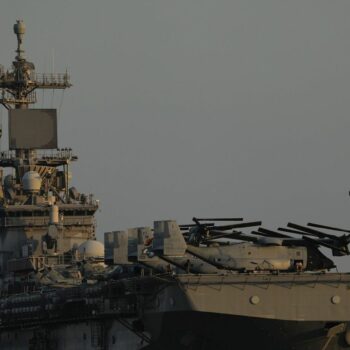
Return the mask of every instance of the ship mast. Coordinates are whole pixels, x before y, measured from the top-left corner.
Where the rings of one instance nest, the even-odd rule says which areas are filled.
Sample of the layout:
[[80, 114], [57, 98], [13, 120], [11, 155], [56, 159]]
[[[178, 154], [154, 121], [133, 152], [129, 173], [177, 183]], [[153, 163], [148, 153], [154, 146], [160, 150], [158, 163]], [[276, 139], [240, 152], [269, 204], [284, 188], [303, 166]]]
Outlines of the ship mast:
[[34, 64], [25, 59], [23, 45], [23, 39], [26, 29], [24, 22], [21, 20], [17, 20], [17, 22], [14, 26], [14, 32], [17, 37], [17, 47], [15, 60], [13, 63], [13, 71], [9, 72], [0, 72], [0, 87], [2, 90], [2, 94], [0, 98], [0, 103], [7, 109], [15, 108], [18, 109], [26, 109], [30, 104], [34, 104], [37, 102], [35, 90], [38, 89], [65, 89], [71, 87], [70, 78], [67, 73], [61, 74], [36, 74]]
[[[65, 89], [71, 86], [69, 75], [67, 73], [61, 74], [36, 74], [34, 64], [26, 60], [25, 56], [25, 52], [23, 48], [23, 40], [26, 29], [24, 22], [18, 19], [13, 28], [17, 38], [17, 47], [16, 51], [17, 54], [13, 63], [13, 71], [0, 72], [0, 87], [1, 91], [0, 102], [6, 109], [28, 109], [29, 105], [37, 103], [36, 93], [35, 89]], [[16, 149], [16, 156], [28, 160], [34, 157], [36, 153], [34, 149]]]
[[[34, 167], [52, 167], [63, 166], [65, 174], [66, 184], [65, 192], [68, 199], [68, 167], [70, 162], [78, 158], [72, 154], [70, 149], [59, 150], [55, 155], [52, 151], [57, 148], [57, 113], [55, 109], [48, 110], [30, 109], [30, 105], [37, 103], [36, 89], [43, 89], [62, 90], [71, 87], [70, 78], [67, 72], [62, 74], [52, 73], [47, 73], [39, 74], [35, 72], [35, 65], [25, 58], [25, 52], [23, 46], [23, 40], [26, 30], [25, 24], [22, 20], [18, 20], [14, 25], [13, 30], [17, 37], [17, 46], [15, 59], [12, 63], [12, 69], [6, 71], [0, 67], [0, 103], [9, 111], [9, 132], [10, 130], [9, 140], [10, 152], [1, 152], [0, 157], [0, 166], [14, 168], [16, 173], [16, 183], [21, 183], [21, 179], [25, 172]], [[49, 128], [40, 125], [40, 116], [37, 115], [43, 112], [52, 115], [48, 118], [45, 118], [45, 122], [51, 119], [51, 124]], [[51, 154], [49, 158], [38, 156], [37, 151], [43, 149], [51, 149]], [[50, 143], [38, 142], [37, 140], [44, 137], [49, 138], [49, 133], [52, 140]], [[28, 129], [33, 129], [32, 124], [36, 124], [36, 130], [26, 130], [25, 123]], [[11, 131], [14, 135], [11, 138]]]

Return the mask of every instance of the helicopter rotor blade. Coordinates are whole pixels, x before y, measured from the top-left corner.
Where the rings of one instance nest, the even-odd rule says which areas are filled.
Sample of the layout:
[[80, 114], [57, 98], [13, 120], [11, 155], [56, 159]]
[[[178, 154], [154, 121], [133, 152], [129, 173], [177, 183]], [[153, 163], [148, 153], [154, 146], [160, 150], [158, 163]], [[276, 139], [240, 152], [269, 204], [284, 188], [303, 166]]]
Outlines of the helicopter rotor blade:
[[243, 221], [243, 218], [193, 218], [193, 220], [196, 219], [198, 221]]
[[308, 242], [316, 245], [320, 245], [341, 253], [342, 254], [344, 254], [349, 255], [349, 251], [347, 249], [341, 248], [338, 247], [321, 240], [317, 240], [307, 236], [303, 236], [303, 239]]
[[213, 230], [214, 231], [210, 231], [213, 235], [214, 236], [204, 239], [207, 241], [215, 240], [216, 239], [223, 238], [240, 237], [242, 233], [243, 232], [237, 231], [228, 232], [226, 233], [221, 231]]
[[216, 239], [221, 238], [228, 238], [238, 240], [253, 242], [257, 242], [259, 240], [255, 237], [247, 236], [242, 234], [242, 232], [230, 232], [232, 233], [227, 233], [220, 236], [217, 236], [211, 237], [205, 240], [204, 242], [210, 242]]
[[[184, 225], [179, 225], [180, 229], [182, 230], [184, 230], [182, 229], [187, 230], [192, 227], [196, 227], [199, 225], [197, 224], [182, 224]], [[214, 223], [201, 223], [201, 225], [202, 225], [210, 227], [214, 227]]]
[[223, 231], [238, 228], [242, 228], [249, 227], [260, 226], [262, 222], [260, 221], [257, 221], [253, 222], [244, 222], [242, 223], [229, 225], [215, 226], [209, 228], [210, 231], [214, 229], [215, 230], [217, 230], [218, 229]]
[[251, 234], [265, 237], [272, 237], [270, 236], [272, 235], [261, 232], [253, 230], [253, 231], [250, 232]]
[[[308, 235], [316, 236], [321, 239], [315, 241], [319, 244], [339, 252], [343, 255], [349, 255], [350, 253], [348, 246], [350, 239], [350, 235], [337, 236], [319, 231], [311, 228], [298, 225], [289, 223], [287, 226], [303, 231]], [[308, 237], [306, 240], [311, 241], [309, 240], [313, 238]], [[305, 240], [305, 235], [303, 237]]]
[[329, 226], [317, 224], [315, 223], [309, 223], [306, 225], [313, 227], [321, 228], [325, 229], [332, 230], [340, 232], [350, 233], [350, 230], [343, 229]]
[[278, 238], [283, 239], [283, 241], [287, 240], [291, 240], [293, 238], [286, 235], [282, 237], [282, 236], [280, 237], [276, 235], [273, 235], [259, 231], [254, 231], [254, 230], [250, 232], [251, 234], [268, 238], [274, 239]]
[[287, 235], [270, 230], [260, 227], [257, 231], [264, 234], [265, 236], [270, 237], [287, 238], [292, 238], [292, 237]]
[[304, 232], [299, 231], [286, 228], [280, 227], [279, 226], [278, 230], [283, 232], [292, 233], [296, 234], [303, 235], [306, 233]]
[[310, 235], [316, 236], [320, 238], [326, 238], [335, 239], [339, 239], [339, 237], [334, 235], [329, 234], [303, 226], [291, 223], [288, 223], [287, 225], [288, 227], [302, 231]]

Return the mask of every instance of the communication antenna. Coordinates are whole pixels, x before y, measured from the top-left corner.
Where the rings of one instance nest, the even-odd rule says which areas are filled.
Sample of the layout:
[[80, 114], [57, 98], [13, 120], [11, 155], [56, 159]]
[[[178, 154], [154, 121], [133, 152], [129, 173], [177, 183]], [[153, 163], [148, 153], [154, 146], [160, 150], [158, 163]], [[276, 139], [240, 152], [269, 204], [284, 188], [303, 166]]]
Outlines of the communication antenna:
[[[0, 75], [0, 89], [2, 93], [0, 97], [0, 102], [6, 109], [25, 109], [37, 102], [36, 93], [36, 89], [51, 89], [53, 90], [69, 88], [71, 85], [68, 73], [60, 74], [53, 72], [49, 74], [36, 74], [34, 64], [25, 59], [23, 45], [23, 40], [26, 29], [24, 22], [21, 20], [17, 20], [17, 22], [14, 26], [14, 32], [17, 37], [17, 47], [15, 60], [13, 63], [14, 70], [8, 74], [4, 74]], [[52, 48], [52, 69], [54, 69], [54, 51]]]
[[56, 73], [55, 72], [55, 66], [54, 68], [55, 64], [54, 55], [55, 55], [54, 48], [51, 49], [52, 66], [52, 74]]

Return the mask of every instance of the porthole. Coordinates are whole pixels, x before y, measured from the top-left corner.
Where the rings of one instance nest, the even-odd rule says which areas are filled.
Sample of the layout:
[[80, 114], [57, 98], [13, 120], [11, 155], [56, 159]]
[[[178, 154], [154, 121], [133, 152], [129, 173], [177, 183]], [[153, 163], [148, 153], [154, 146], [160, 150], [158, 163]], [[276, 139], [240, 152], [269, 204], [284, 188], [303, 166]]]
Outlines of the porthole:
[[251, 304], [256, 305], [260, 302], [260, 298], [258, 296], [254, 295], [255, 296], [251, 296], [249, 300]]
[[332, 296], [331, 301], [333, 304], [339, 304], [341, 300], [340, 296], [336, 295], [334, 296]]

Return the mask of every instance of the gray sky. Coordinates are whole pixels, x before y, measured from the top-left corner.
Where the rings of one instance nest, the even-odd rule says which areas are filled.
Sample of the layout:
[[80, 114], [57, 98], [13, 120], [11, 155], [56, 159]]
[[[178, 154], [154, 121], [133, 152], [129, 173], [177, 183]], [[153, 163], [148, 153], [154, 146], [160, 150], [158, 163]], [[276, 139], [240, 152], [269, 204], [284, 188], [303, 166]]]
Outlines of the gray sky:
[[[63, 94], [46, 92], [37, 107], [59, 107], [63, 101], [59, 119], [60, 147], [72, 147], [81, 159], [73, 168], [73, 184], [82, 192], [93, 192], [101, 202], [101, 210], [98, 214], [98, 235], [101, 239], [104, 231], [142, 225], [152, 225], [153, 220], [173, 218], [185, 224], [194, 216], [242, 216], [249, 220], [262, 219], [267, 228], [275, 228], [291, 221], [303, 224], [311, 221], [349, 228], [350, 148], [350, 39], [349, 0], [215, 0], [100, 0], [2, 0], [0, 17], [1, 63], [8, 68], [14, 55], [15, 41], [12, 26], [17, 18], [23, 18], [28, 28], [25, 43], [27, 57], [35, 63], [38, 72], [52, 71], [52, 60], [56, 72], [70, 71], [74, 87]], [[349, 257], [339, 260], [340, 269], [350, 269]]]

